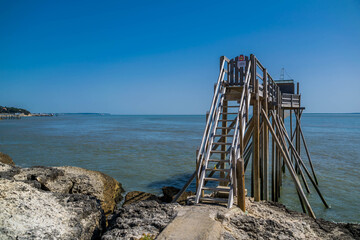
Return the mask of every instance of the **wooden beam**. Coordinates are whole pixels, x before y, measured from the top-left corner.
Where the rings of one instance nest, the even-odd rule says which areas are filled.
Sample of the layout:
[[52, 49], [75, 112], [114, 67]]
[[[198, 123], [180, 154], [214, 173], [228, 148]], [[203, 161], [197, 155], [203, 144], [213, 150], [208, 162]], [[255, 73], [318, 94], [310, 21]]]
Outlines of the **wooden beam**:
[[298, 178], [296, 174], [293, 170], [289, 160], [286, 155], [285, 152], [281, 146], [280, 142], [273, 128], [272, 127], [270, 122], [266, 115], [266, 114], [263, 109], [262, 112], [262, 114], [274, 138], [279, 148], [281, 153], [285, 160], [286, 165], [294, 182], [296, 186], [297, 190], [301, 196], [304, 202], [309, 215], [315, 219], [316, 218], [314, 213], [303, 191], [300, 183]]
[[[272, 181], [272, 201], [275, 202], [276, 202], [277, 198], [276, 187], [276, 151], [275, 147], [276, 148], [273, 136], [272, 138], [272, 173], [271, 177]], [[273, 119], [272, 120], [272, 125], [274, 129], [275, 127], [275, 123]]]
[[[269, 159], [268, 161], [269, 143], [269, 134], [268, 129], [266, 124], [263, 124], [263, 172], [262, 180], [263, 182], [263, 187], [262, 192], [263, 190], [263, 198], [264, 200], [268, 200], [268, 165]], [[263, 109], [264, 109], [266, 114], [268, 114], [268, 86], [267, 71], [265, 68], [263, 71], [263, 86], [264, 88], [263, 93], [264, 91], [263, 97], [263, 105], [262, 103]]]
[[288, 135], [286, 133], [285, 135], [289, 143], [291, 148], [294, 149], [294, 154], [297, 159], [301, 165], [304, 169], [308, 176], [308, 177], [312, 183], [318, 194], [325, 206], [325, 207], [330, 208], [330, 207], [327, 203], [320, 191], [317, 185], [311, 175], [309, 171], [301, 158], [301, 156], [295, 151], [295, 147], [294, 146], [290, 141], [290, 139]]
[[235, 162], [237, 162], [236, 168], [237, 186], [237, 204], [240, 209], [245, 212], [245, 182], [244, 165], [244, 161], [243, 159], [239, 159]]
[[[285, 150], [287, 155], [289, 159], [291, 159], [290, 154], [285, 141], [285, 137], [287, 134], [285, 127], [285, 126], [278, 116], [277, 115], [277, 119], [273, 112], [272, 114], [273, 118], [275, 118], [276, 127], [281, 130], [281, 139], [284, 149]], [[306, 189], [309, 194], [310, 192], [310, 190], [304, 175], [300, 167], [299, 170], [298, 168], [301, 177], [304, 183]], [[296, 161], [297, 166], [299, 166], [299, 163], [297, 159], [295, 159]]]
[[[303, 132], [301, 126], [301, 124], [299, 124], [300, 133], [302, 138], [305, 149], [309, 162], [314, 178], [317, 185], [318, 185], [318, 182], [315, 172], [312, 162], [308, 148], [305, 140]], [[296, 115], [297, 119], [296, 119], [298, 122], [298, 117]]]
[[260, 116], [260, 109], [259, 88], [259, 83], [255, 78], [255, 103], [253, 107], [254, 131], [253, 129], [253, 141], [254, 147], [253, 145], [254, 151], [253, 157], [254, 175], [254, 200], [256, 201], [260, 201], [260, 169]]

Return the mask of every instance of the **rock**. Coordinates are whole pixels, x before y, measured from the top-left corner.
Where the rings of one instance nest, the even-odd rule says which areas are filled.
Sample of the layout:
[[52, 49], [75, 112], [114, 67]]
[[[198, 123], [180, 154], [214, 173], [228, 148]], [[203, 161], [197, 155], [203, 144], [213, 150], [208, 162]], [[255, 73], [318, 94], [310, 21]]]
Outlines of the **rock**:
[[15, 166], [15, 164], [10, 156], [1, 152], [0, 153], [0, 163], [4, 163], [10, 165]]
[[276, 203], [261, 201], [263, 202], [255, 202], [251, 199], [247, 199], [246, 204], [248, 215], [239, 210], [229, 214], [229, 221], [223, 223], [224, 227], [224, 231], [236, 238], [237, 237], [245, 239], [360, 239], [359, 229], [360, 231], [360, 225], [356, 224], [346, 224], [349, 226], [345, 226], [341, 223], [336, 223], [319, 219], [315, 220], [304, 214], [296, 212], [286, 209], [284, 205]]
[[13, 176], [14, 180], [23, 181], [33, 184], [34, 186], [39, 185], [42, 190], [65, 194], [81, 194], [93, 196], [100, 200], [103, 209], [106, 215], [112, 213], [115, 208], [117, 203], [122, 199], [121, 193], [124, 191], [120, 183], [114, 179], [100, 172], [88, 170], [76, 167], [43, 167], [33, 167], [20, 169], [20, 172]]
[[152, 200], [150, 201], [143, 201], [132, 204], [129, 204], [120, 209], [115, 211], [115, 212], [109, 221], [109, 225], [107, 230], [102, 237], [102, 240], [123, 239], [135, 239], [139, 238], [144, 234], [149, 234], [155, 237], [174, 219], [177, 214], [177, 210], [180, 206], [177, 204], [161, 204], [156, 201]]
[[139, 191], [134, 191], [126, 194], [124, 204], [123, 202], [123, 207], [130, 204], [142, 201], [145, 201], [154, 200], [158, 202], [160, 201], [158, 197], [156, 195], [149, 193], [147, 193]]
[[336, 223], [319, 219], [315, 220], [302, 213], [295, 212], [287, 209], [281, 204], [269, 202], [256, 202], [248, 198], [246, 202], [247, 213], [242, 212], [240, 209], [234, 206], [230, 210], [224, 207], [219, 205], [202, 204], [193, 206], [184, 206], [179, 210], [177, 215], [173, 221], [156, 237], [160, 240], [176, 239], [178, 240], [193, 239], [222, 239], [226, 240], [241, 239], [335, 239], [360, 239], [360, 224]]
[[[164, 196], [159, 199], [163, 202], [167, 202], [168, 203], [172, 202], [177, 193], [181, 190], [179, 189], [171, 186], [167, 186], [162, 188], [163, 195]], [[184, 192], [181, 197], [177, 200], [178, 203], [182, 205], [186, 205], [187, 203], [187, 199], [190, 195], [191, 196], [196, 194], [188, 190], [188, 192]]]
[[0, 178], [0, 239], [95, 239], [100, 237], [105, 227], [105, 219], [100, 203], [95, 197], [78, 194], [64, 194], [54, 193], [35, 188], [24, 182]]
[[107, 215], [113, 212], [115, 208], [117, 203], [121, 201], [123, 197], [121, 195], [124, 191], [121, 184], [113, 178], [107, 175], [97, 171], [93, 171], [81, 168], [75, 167], [59, 167], [58, 169], [65, 171], [65, 176], [70, 175], [74, 176], [73, 186], [71, 190], [72, 193], [80, 193], [94, 196], [100, 200], [103, 209], [106, 215]]
[[11, 165], [5, 164], [0, 162], [0, 178], [12, 179], [16, 174], [20, 173], [20, 168]]

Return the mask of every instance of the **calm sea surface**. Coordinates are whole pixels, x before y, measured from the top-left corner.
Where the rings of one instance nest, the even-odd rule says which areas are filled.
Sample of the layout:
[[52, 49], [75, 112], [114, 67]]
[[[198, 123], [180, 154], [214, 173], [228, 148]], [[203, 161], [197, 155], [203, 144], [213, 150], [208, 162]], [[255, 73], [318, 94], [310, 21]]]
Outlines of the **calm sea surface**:
[[[6, 120], [0, 121], [0, 151], [9, 154], [17, 165], [24, 167], [40, 165], [51, 166], [71, 165], [104, 172], [122, 183], [126, 191], [138, 190], [160, 194], [162, 186], [172, 185], [181, 188], [195, 170], [195, 151], [201, 140], [205, 124], [205, 116], [167, 116], [161, 115], [141, 116], [62, 115], [55, 117], [38, 117], [24, 118], [20, 120]], [[316, 215], [323, 218], [339, 222], [360, 222], [360, 114], [304, 114], [302, 118], [302, 126], [309, 148], [322, 192], [332, 208], [326, 210], [322, 204], [314, 189], [308, 197]], [[287, 171], [282, 190], [282, 202], [291, 209], [300, 210], [295, 188]], [[304, 149], [302, 155], [307, 162]]]

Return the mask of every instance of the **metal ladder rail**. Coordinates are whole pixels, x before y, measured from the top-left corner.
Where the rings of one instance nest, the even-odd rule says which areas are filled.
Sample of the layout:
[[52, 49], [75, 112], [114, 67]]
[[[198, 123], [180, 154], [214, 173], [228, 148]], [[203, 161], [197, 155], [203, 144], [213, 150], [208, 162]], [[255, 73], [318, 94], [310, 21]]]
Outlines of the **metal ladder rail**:
[[[208, 140], [209, 136], [209, 132], [213, 123], [215, 107], [217, 102], [218, 102], [219, 92], [222, 87], [223, 89], [223, 86], [225, 71], [224, 67], [226, 60], [224, 59], [221, 66], [220, 72], [217, 83], [209, 113], [203, 136], [198, 155], [197, 156], [197, 162], [201, 165], [203, 161], [206, 142]], [[197, 174], [200, 175], [200, 167], [199, 170]]]
[[200, 198], [202, 189], [203, 188], [204, 180], [206, 174], [206, 170], [209, 158], [211, 153], [213, 141], [214, 143], [214, 136], [216, 132], [216, 128], [219, 121], [220, 112], [221, 112], [225, 95], [226, 88], [224, 86], [221, 93], [221, 97], [220, 102], [215, 115], [216, 116], [215, 121], [215, 123], [213, 127], [212, 132], [210, 136], [210, 142], [207, 147], [206, 149], [207, 149], [204, 159], [204, 163], [201, 165], [199, 165], [200, 177], [200, 183], [197, 190], [197, 193], [195, 201], [197, 203], [199, 203]]

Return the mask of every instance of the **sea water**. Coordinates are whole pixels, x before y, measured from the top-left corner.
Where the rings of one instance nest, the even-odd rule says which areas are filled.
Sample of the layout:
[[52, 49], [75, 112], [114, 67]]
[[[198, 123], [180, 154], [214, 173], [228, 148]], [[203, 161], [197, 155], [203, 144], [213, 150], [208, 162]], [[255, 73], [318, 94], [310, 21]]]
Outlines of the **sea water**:
[[[70, 165], [103, 172], [113, 177], [123, 184], [126, 191], [132, 191], [136, 190], [160, 194], [162, 186], [173, 186], [181, 188], [195, 170], [195, 156], [196, 148], [200, 145], [205, 125], [205, 116], [201, 115], [153, 115], [139, 116], [84, 114], [66, 114], [53, 117], [25, 117], [20, 120], [6, 120], [0, 121], [0, 151], [9, 154], [17, 165], [22, 167], [39, 166], [59, 166]], [[311, 187], [311, 194], [307, 195], [315, 213], [319, 217], [338, 222], [360, 222], [360, 114], [303, 114], [302, 121], [302, 126], [322, 193], [332, 208], [326, 209], [317, 195], [315, 189]], [[295, 187], [286, 169], [281, 195], [281, 202], [291, 209], [301, 211]], [[303, 160], [308, 163], [304, 148], [301, 152]], [[192, 183], [190, 190], [195, 191], [195, 187]]]

